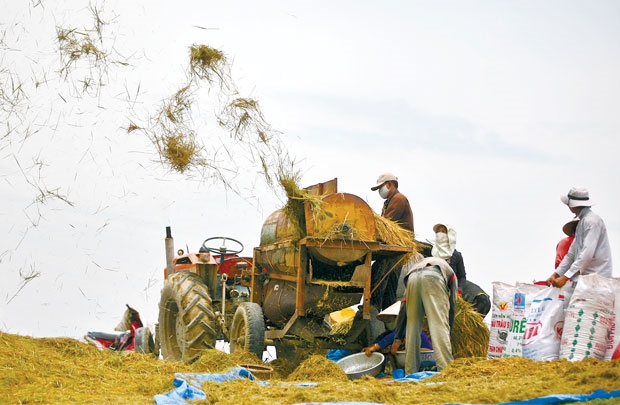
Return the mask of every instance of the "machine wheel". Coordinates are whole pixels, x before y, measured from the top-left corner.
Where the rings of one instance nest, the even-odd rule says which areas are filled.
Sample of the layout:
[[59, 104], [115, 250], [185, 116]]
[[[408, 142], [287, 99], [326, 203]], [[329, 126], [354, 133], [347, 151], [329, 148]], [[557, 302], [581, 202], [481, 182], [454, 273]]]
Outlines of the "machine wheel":
[[207, 288], [198, 275], [188, 272], [179, 272], [173, 274], [165, 281], [159, 306], [159, 330], [162, 355], [164, 359], [176, 361], [192, 362], [198, 358], [202, 350], [215, 348], [216, 336], [217, 337], [215, 315], [212, 308], [212, 301]]
[[265, 347], [264, 337], [265, 333], [265, 326], [262, 308], [258, 304], [249, 302], [242, 302], [237, 309], [234, 315], [230, 332], [230, 353], [245, 351], [254, 353], [262, 360], [263, 354]]
[[153, 336], [149, 328], [147, 327], [142, 327], [137, 329], [134, 338], [134, 343], [135, 351], [139, 353], [143, 353], [148, 354], [155, 352], [155, 344]]
[[159, 323], [155, 324], [154, 349], [154, 353], [155, 357], [159, 358], [160, 353], [161, 349], [160, 338]]

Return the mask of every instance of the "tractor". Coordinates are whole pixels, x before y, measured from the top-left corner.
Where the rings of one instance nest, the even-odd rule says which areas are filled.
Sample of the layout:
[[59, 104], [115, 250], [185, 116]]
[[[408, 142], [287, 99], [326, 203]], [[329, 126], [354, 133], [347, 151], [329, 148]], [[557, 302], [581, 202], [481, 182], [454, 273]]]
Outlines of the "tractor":
[[[262, 227], [259, 247], [254, 247], [252, 257], [237, 256], [244, 248], [242, 243], [229, 237], [211, 237], [205, 240], [197, 253], [189, 253], [179, 250], [175, 253], [170, 227], [166, 228], [166, 260], [165, 279], [160, 302], [156, 337], [164, 359], [191, 362], [198, 358], [202, 350], [215, 348], [217, 339], [230, 343], [230, 352], [249, 351], [261, 358], [267, 346], [275, 346], [277, 358], [291, 358], [306, 350], [338, 348], [358, 351], [369, 343], [370, 306], [372, 261], [378, 258], [412, 253], [414, 247], [386, 244], [378, 239], [374, 212], [365, 201], [355, 195], [337, 192], [337, 179], [303, 189], [319, 202], [317, 210], [307, 199], [303, 201], [301, 210], [295, 215], [284, 209], [277, 210], [266, 218]], [[351, 325], [344, 333], [335, 333], [325, 319], [330, 313], [356, 305], [360, 306]]]

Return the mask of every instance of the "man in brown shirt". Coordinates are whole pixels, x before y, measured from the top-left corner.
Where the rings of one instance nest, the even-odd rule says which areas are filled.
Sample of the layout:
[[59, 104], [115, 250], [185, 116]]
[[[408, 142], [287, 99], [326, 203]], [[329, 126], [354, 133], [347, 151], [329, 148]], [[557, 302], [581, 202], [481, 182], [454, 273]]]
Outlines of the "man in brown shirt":
[[380, 175], [375, 186], [371, 187], [372, 191], [378, 190], [381, 197], [385, 199], [381, 215], [397, 223], [403, 228], [408, 230], [414, 233], [414, 223], [412, 210], [407, 197], [398, 190], [398, 179], [393, 173], [385, 173]]
[[[401, 266], [397, 266], [398, 258], [387, 257], [375, 261], [372, 266], [371, 277], [372, 292], [370, 301], [371, 307], [371, 340], [375, 338], [385, 330], [385, 325], [376, 318], [376, 314], [396, 302], [399, 276], [401, 272]], [[381, 197], [385, 199], [382, 211], [382, 216], [395, 222], [403, 228], [412, 232], [414, 231], [413, 214], [408, 200], [405, 195], [398, 191], [398, 179], [393, 173], [385, 173], [380, 175], [375, 186], [371, 187], [373, 191], [378, 190]]]

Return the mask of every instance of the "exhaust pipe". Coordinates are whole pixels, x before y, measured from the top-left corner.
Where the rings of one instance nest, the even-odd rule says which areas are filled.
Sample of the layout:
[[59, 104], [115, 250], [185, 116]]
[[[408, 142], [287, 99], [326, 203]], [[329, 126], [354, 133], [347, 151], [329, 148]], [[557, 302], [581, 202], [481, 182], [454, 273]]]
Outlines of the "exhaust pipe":
[[174, 258], [174, 240], [171, 234], [171, 227], [167, 225], [166, 230], [165, 246], [166, 252], [166, 276], [167, 276], [175, 272], [173, 260]]

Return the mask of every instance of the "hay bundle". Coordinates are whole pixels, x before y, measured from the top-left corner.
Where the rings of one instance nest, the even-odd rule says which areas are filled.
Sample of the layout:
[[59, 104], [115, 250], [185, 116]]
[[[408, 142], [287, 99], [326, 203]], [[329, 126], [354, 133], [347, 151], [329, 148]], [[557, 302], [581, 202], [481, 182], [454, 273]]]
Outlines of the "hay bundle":
[[418, 245], [414, 237], [414, 233], [403, 228], [395, 222], [391, 220], [374, 213], [375, 223], [376, 223], [377, 239], [391, 245], [406, 246], [410, 246], [414, 247], [414, 252], [418, 252]]
[[181, 132], [164, 134], [161, 140], [162, 143], [161, 154], [167, 163], [176, 171], [183, 173], [196, 162], [201, 161], [197, 157], [200, 152], [201, 148], [195, 141], [195, 134], [190, 129], [185, 133]]
[[68, 29], [57, 27], [56, 31], [56, 35], [59, 47], [60, 54], [64, 64], [60, 72], [68, 76], [70, 67], [79, 60], [85, 58], [90, 58], [92, 63], [91, 67], [95, 68], [99, 67], [99, 63], [106, 60], [107, 54], [96, 46], [91, 37], [91, 32], [82, 32], [74, 28]]
[[[192, 104], [192, 91], [189, 85], [181, 88], [168, 99], [163, 102], [158, 114], [154, 121], [156, 126], [145, 130], [157, 148], [163, 161], [176, 171], [183, 173], [193, 167], [203, 167], [207, 164], [203, 155], [204, 149], [198, 142], [196, 133], [190, 126], [190, 116]], [[134, 130], [138, 127], [134, 125]]]
[[253, 353], [243, 351], [230, 354], [214, 349], [208, 349], [203, 351], [198, 359], [193, 363], [196, 367], [202, 370], [206, 373], [225, 373], [231, 368], [235, 367], [241, 364], [261, 364], [264, 362]]
[[472, 305], [459, 296], [457, 299], [457, 303], [452, 331], [452, 349], [454, 358], [469, 357], [486, 357], [489, 342], [490, 332], [486, 324], [484, 323], [483, 316], [474, 310]]
[[346, 335], [352, 327], [354, 320], [353, 316], [352, 318], [336, 323], [332, 326], [330, 331], [330, 335]]
[[303, 238], [306, 234], [305, 204], [309, 204], [314, 219], [321, 211], [322, 203], [322, 199], [320, 195], [313, 194], [304, 189], [300, 188], [298, 184], [300, 179], [299, 173], [285, 173], [281, 170], [279, 174], [279, 181], [282, 188], [285, 192], [287, 196], [287, 201], [283, 209], [285, 213], [289, 218], [294, 226], [298, 229], [299, 233]]
[[221, 51], [206, 45], [197, 45], [195, 44], [190, 47], [190, 66], [191, 72], [201, 79], [205, 79], [209, 82], [213, 82], [213, 75], [216, 75], [223, 83], [226, 73], [227, 62], [224, 55]]
[[289, 381], [324, 381], [329, 382], [348, 381], [348, 377], [340, 367], [334, 362], [322, 355], [314, 354], [302, 362], [288, 378]]

